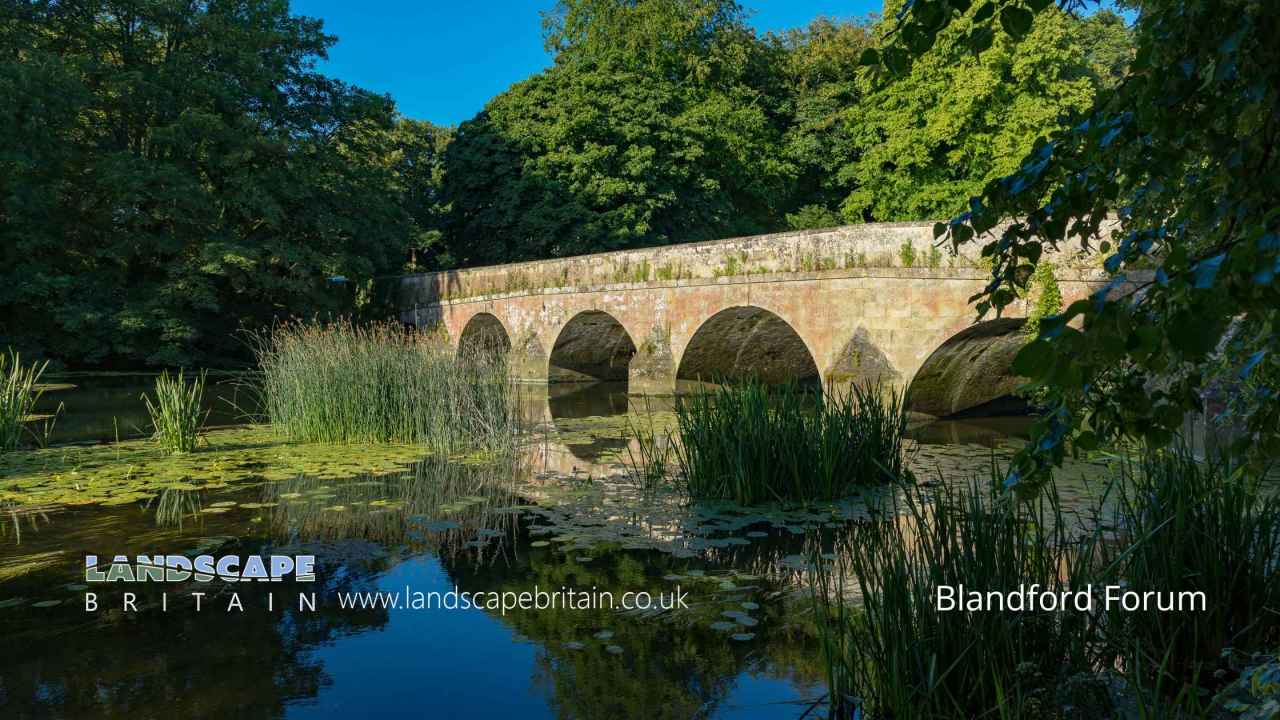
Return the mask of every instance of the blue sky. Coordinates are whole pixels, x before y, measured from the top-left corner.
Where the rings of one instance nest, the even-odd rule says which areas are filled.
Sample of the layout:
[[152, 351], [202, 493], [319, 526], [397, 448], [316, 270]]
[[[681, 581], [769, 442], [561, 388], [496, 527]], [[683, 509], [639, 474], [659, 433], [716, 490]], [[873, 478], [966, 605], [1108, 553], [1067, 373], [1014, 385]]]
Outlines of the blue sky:
[[[549, 65], [552, 59], [543, 51], [540, 12], [551, 8], [556, 0], [492, 0], [488, 2], [388, 0], [378, 3], [360, 3], [349, 0], [292, 0], [293, 14], [322, 18], [327, 32], [340, 38], [320, 68], [329, 75], [376, 92], [392, 94], [404, 116], [454, 125], [475, 115], [488, 99]], [[751, 22], [760, 32], [803, 26], [816, 16], [857, 17], [881, 9], [881, 0], [822, 1], [818, 0], [745, 0], [743, 4], [753, 12]]]

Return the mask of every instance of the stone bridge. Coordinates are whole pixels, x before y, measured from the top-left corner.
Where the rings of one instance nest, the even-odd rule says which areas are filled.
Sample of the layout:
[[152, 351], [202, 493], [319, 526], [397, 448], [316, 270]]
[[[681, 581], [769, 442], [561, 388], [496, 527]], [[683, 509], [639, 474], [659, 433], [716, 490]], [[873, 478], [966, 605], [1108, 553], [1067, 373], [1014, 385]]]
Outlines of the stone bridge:
[[[991, 278], [975, 254], [954, 255], [933, 245], [932, 223], [889, 223], [794, 232], [408, 276], [399, 280], [398, 299], [402, 320], [420, 327], [440, 325], [459, 349], [489, 347], [509, 351], [514, 376], [530, 382], [627, 381], [631, 393], [671, 394], [685, 383], [757, 377], [770, 382], [881, 382], [912, 389], [913, 409], [939, 416], [968, 411], [1007, 395], [1019, 382], [1007, 372], [1009, 360], [1023, 342], [1019, 328], [1031, 302], [1019, 302], [1001, 319], [975, 324], [976, 314], [968, 302]], [[1046, 255], [1055, 265], [1055, 277], [1066, 304], [1106, 284], [1096, 256]]]

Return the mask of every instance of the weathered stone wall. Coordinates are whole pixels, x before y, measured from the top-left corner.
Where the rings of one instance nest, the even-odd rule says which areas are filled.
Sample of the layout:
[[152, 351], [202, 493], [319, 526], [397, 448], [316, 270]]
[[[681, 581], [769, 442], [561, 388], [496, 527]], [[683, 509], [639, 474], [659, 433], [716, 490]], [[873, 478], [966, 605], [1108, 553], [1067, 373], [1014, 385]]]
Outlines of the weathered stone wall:
[[[527, 381], [548, 381], [556, 345], [575, 347], [576, 361], [561, 360], [559, 366], [590, 370], [584, 338], [561, 338], [567, 324], [582, 312], [604, 312], [619, 323], [634, 346], [628, 371], [633, 392], [672, 393], [678, 374], [687, 375], [695, 365], [707, 365], [705, 341], [718, 324], [709, 325], [684, 370], [680, 369], [695, 333], [720, 312], [737, 307], [759, 308], [777, 316], [797, 334], [822, 379], [835, 382], [875, 379], [906, 387], [933, 351], [976, 320], [967, 299], [984, 288], [991, 274], [970, 256], [953, 257], [933, 249], [932, 223], [895, 223], [780, 234], [404, 277], [399, 288], [403, 320], [420, 326], [441, 323], [455, 341], [477, 314], [488, 313], [499, 319], [511, 342], [514, 374]], [[778, 334], [743, 331], [744, 321], [720, 325], [722, 368], [769, 361], [762, 353], [792, 364], [794, 352], [769, 339]], [[1103, 286], [1104, 276], [1093, 257], [1054, 256], [1063, 301], [1069, 303]], [[1016, 317], [1027, 311], [1021, 302], [1005, 312]], [[915, 255], [912, 267], [903, 267], [904, 255]], [[619, 338], [609, 334], [610, 349], [619, 347]], [[604, 327], [592, 324], [593, 332], [603, 337]]]

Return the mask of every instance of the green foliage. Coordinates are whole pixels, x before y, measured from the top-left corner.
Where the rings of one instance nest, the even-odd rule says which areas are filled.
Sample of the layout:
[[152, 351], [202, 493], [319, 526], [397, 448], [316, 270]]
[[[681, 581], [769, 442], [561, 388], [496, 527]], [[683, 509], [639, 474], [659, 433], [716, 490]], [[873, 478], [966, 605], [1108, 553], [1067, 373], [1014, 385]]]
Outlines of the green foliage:
[[1027, 319], [1022, 331], [1033, 338], [1038, 337], [1041, 320], [1061, 313], [1063, 300], [1056, 278], [1054, 263], [1044, 260], [1037, 265], [1028, 284], [1028, 293], [1031, 297], [1031, 306], [1027, 314]]
[[[1087, 43], [1098, 44], [1087, 23], [1057, 11], [1046, 12], [1022, 38], [998, 37], [989, 50], [976, 58], [965, 42], [975, 10], [956, 19], [902, 75], [888, 78], [864, 73], [863, 99], [845, 111], [852, 158], [838, 170], [848, 190], [842, 208], [849, 221], [913, 220], [950, 216], [965, 209], [968, 198], [980, 191], [987, 182], [1013, 172], [1037, 139], [1065, 126], [1062, 117], [1088, 108], [1105, 79], [1088, 57]], [[877, 32], [884, 35], [893, 26], [900, 2], [890, 2]]]
[[456, 354], [437, 334], [408, 329], [396, 322], [361, 325], [343, 321], [330, 324], [312, 323], [281, 324], [255, 338], [254, 346], [262, 374], [262, 405], [270, 422], [292, 440], [328, 443], [414, 443], [445, 453], [472, 451], [505, 452], [511, 450], [518, 427], [518, 414], [504, 356], [481, 352]]
[[170, 454], [192, 453], [197, 447], [200, 432], [209, 413], [202, 408], [207, 373], [202, 370], [190, 384], [186, 380], [182, 369], [173, 377], [166, 369], [156, 379], [154, 391], [155, 401], [145, 392], [142, 397], [154, 428], [153, 437], [163, 450]]
[[417, 224], [426, 220], [423, 199], [439, 176], [421, 159], [439, 145], [420, 124], [398, 122], [390, 101], [317, 74], [311, 68], [333, 42], [316, 20], [288, 15], [288, 4], [274, 0], [177, 4], [164, 0], [122, 3], [93, 0], [77, 3], [20, 2], [0, 4], [0, 176], [0, 314], [6, 318], [0, 340], [74, 364], [184, 365], [193, 359], [228, 363], [245, 355], [233, 334], [241, 324], [261, 325], [277, 314], [347, 306], [352, 297], [326, 278], [364, 279], [401, 267], [411, 249], [430, 243]]
[[882, 483], [907, 478], [903, 445], [906, 415], [900, 394], [871, 387], [854, 387], [848, 392], [830, 391], [826, 397], [791, 386], [774, 388], [755, 382], [696, 392], [676, 404], [677, 430], [671, 453], [689, 495], [695, 499], [723, 499], [746, 505], [779, 500], [824, 500], [844, 497], [859, 485]]
[[[1170, 441], [1187, 412], [1204, 410], [1204, 391], [1261, 375], [1270, 381], [1252, 386], [1236, 407], [1231, 422], [1242, 429], [1238, 449], [1261, 462], [1280, 453], [1280, 404], [1275, 381], [1280, 364], [1276, 326], [1280, 297], [1280, 160], [1274, 150], [1280, 137], [1280, 50], [1274, 40], [1280, 6], [1248, 0], [1158, 0], [1142, 3], [1134, 29], [1136, 49], [1124, 81], [1102, 94], [1068, 126], [1037, 143], [1015, 170], [987, 184], [965, 213], [937, 229], [958, 246], [1014, 218], [982, 252], [994, 260], [993, 281], [976, 298], [980, 312], [998, 312], [1015, 300], [1045, 249], [1074, 241], [1109, 254], [1104, 267], [1112, 281], [1107, 290], [1069, 306], [1062, 315], [1041, 322], [1039, 338], [1019, 355], [1020, 372], [1052, 392], [1055, 399], [1032, 444], [1010, 474], [1009, 484], [1037, 483], [1046, 468], [1060, 462], [1072, 437], [1079, 448], [1135, 436], [1157, 445]], [[921, 47], [964, 28], [969, 45], [984, 50], [996, 33], [1023, 37], [1022, 7], [987, 1], [962, 22], [942, 0], [911, 4], [892, 48], [867, 59], [893, 71]], [[1035, 27], [1058, 11], [1037, 2]], [[1073, 8], [1094, 3], [1072, 0]]]
[[910, 241], [906, 241], [899, 247], [899, 259], [902, 267], [906, 268], [910, 268], [914, 266], [916, 260], [917, 254], [914, 247]]
[[16, 450], [29, 430], [26, 425], [44, 391], [38, 383], [48, 363], [33, 363], [28, 366], [23, 364], [19, 354], [7, 349], [0, 357], [0, 453]]
[[843, 224], [843, 219], [838, 213], [820, 205], [813, 204], [803, 206], [793, 213], [786, 213], [787, 228], [795, 230], [831, 228]]
[[[1029, 505], [1014, 503], [994, 485], [976, 479], [967, 486], [941, 486], [934, 492], [915, 486], [906, 486], [890, 508], [890, 519], [858, 525], [834, 550], [834, 561], [817, 559], [816, 607], [834, 717], [856, 717], [855, 709], [874, 717], [948, 718], [981, 716], [999, 707], [1003, 717], [1046, 717], [1032, 712], [1037, 707], [1047, 710], [1053, 700], [1051, 689], [1076, 672], [1088, 669], [1088, 648], [1096, 633], [1087, 613], [971, 612], [940, 610], [939, 587], [1008, 591], [1036, 585], [1044, 592], [1059, 593], [1086, 586], [1089, 559], [1073, 551], [1066, 534], [1068, 525], [1058, 505], [1043, 497]], [[859, 610], [849, 606], [850, 585], [856, 585], [863, 601]]]
[[447, 230], [450, 254], [461, 264], [480, 264], [562, 256], [752, 233], [774, 228], [772, 199], [782, 194], [783, 171], [775, 150], [779, 136], [768, 115], [754, 103], [755, 93], [745, 87], [714, 88], [656, 78], [627, 68], [583, 62], [564, 63], [519, 84], [491, 101], [479, 116], [463, 124], [448, 152], [447, 202], [450, 207]]

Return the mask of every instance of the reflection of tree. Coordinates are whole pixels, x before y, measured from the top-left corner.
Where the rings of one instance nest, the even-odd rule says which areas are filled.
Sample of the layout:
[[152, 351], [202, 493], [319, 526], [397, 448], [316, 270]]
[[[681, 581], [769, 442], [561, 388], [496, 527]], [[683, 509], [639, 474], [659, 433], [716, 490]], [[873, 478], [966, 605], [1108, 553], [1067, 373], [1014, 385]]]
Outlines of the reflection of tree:
[[[386, 610], [342, 610], [319, 603], [315, 612], [297, 610], [297, 592], [316, 592], [318, 598], [331, 597], [336, 590], [358, 589], [384, 568], [382, 563], [370, 563], [363, 567], [346, 566], [340, 585], [331, 583], [158, 586], [133, 586], [142, 603], [152, 599], [158, 607], [158, 592], [169, 589], [169, 612], [154, 607], [135, 614], [120, 614], [120, 590], [99, 592], [102, 611], [87, 616], [76, 600], [62, 608], [42, 611], [36, 623], [29, 616], [0, 629], [8, 649], [0, 655], [0, 704], [6, 717], [183, 717], [272, 718], [281, 716], [290, 700], [313, 697], [328, 680], [321, 663], [312, 656], [312, 649], [337, 637], [383, 627], [388, 619]], [[196, 612], [187, 591], [207, 591], [202, 611]], [[245, 610], [226, 612], [230, 589], [237, 592]], [[266, 611], [266, 592], [275, 592], [276, 612]], [[244, 554], [266, 551], [255, 548], [242, 548]]]
[[[689, 616], [675, 613], [645, 618], [605, 609], [583, 610], [549, 609], [508, 612], [503, 620], [525, 636], [543, 645], [534, 682], [543, 688], [561, 718], [688, 718], [714, 709], [727, 695], [737, 677], [745, 671], [768, 670], [755, 659], [767, 646], [805, 642], [801, 635], [773, 631], [770, 622], [753, 629], [761, 635], [752, 643], [738, 643]], [[621, 552], [593, 552], [589, 563], [534, 548], [510, 568], [478, 567], [456, 558], [445, 560], [446, 569], [462, 590], [529, 592], [536, 586], [547, 591], [569, 586], [577, 590], [597, 589], [613, 591], [617, 600], [627, 590], [669, 591], [673, 585], [655, 579], [668, 572], [680, 572], [679, 561], [658, 553], [644, 556], [644, 564], [633, 555]], [[814, 651], [811, 645], [764, 653], [769, 657], [791, 657]], [[623, 649], [617, 656], [606, 651], [609, 644]], [[600, 630], [613, 634], [604, 640], [593, 637]], [[576, 650], [566, 643], [582, 643], [586, 646]]]

